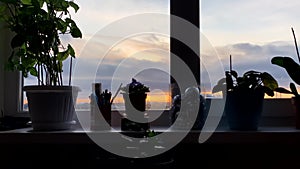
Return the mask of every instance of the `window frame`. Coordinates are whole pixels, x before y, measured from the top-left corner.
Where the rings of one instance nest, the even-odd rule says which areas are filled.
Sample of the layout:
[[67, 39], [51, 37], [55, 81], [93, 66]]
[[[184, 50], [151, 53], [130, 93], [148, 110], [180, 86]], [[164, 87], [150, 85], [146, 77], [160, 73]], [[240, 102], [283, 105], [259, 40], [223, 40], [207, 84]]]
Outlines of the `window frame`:
[[[3, 23], [0, 23], [0, 33], [1, 37], [0, 46], [0, 55], [7, 57], [0, 57], [0, 63], [2, 64], [0, 68], [0, 75], [1, 79], [0, 84], [0, 105], [1, 109], [0, 110], [0, 117], [3, 111], [5, 116], [29, 116], [28, 112], [22, 111], [23, 105], [23, 92], [22, 88], [23, 84], [23, 79], [19, 72], [11, 72], [5, 71], [3, 65], [10, 54], [11, 50], [10, 49], [10, 41], [13, 35], [9, 30], [3, 28]], [[263, 109], [267, 112], [263, 112], [263, 116], [266, 118], [274, 118], [290, 117], [295, 115], [290, 107], [288, 111], [282, 111], [285, 109], [283, 106], [281, 111], [272, 108], [272, 106], [269, 106], [270, 109]], [[275, 99], [274, 103], [269, 104], [277, 104], [282, 99]], [[199, 0], [192, 0], [184, 3], [190, 2], [192, 4], [197, 2]], [[175, 0], [170, 0], [170, 2], [175, 2]], [[201, 11], [198, 7], [198, 13]], [[289, 98], [284, 100], [290, 100]], [[189, 62], [192, 63], [197, 63], [195, 62]]]
[[21, 88], [23, 85], [22, 81], [23, 81], [19, 72], [14, 72], [6, 71], [5, 68], [5, 64], [11, 52], [10, 42], [13, 36], [13, 33], [11, 32], [6, 28], [4, 23], [0, 23], [0, 34], [2, 41], [1, 39], [0, 46], [0, 55], [5, 57], [0, 57], [0, 64], [1, 62], [0, 71], [0, 75], [1, 79], [0, 86], [0, 96], [1, 116], [18, 116], [22, 114], [24, 113], [20, 113], [22, 109], [22, 92]]

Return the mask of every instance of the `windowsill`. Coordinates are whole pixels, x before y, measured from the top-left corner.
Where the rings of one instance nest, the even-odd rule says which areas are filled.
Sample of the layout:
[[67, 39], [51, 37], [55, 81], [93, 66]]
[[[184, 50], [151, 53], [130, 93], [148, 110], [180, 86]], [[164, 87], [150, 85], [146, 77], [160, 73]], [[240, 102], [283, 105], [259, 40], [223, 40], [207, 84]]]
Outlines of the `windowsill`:
[[[203, 133], [212, 134], [212, 135], [204, 144], [300, 144], [300, 130], [298, 130], [293, 127], [261, 127], [256, 131], [237, 131], [231, 130], [224, 128], [219, 129], [212, 133], [211, 131], [202, 131]], [[25, 128], [13, 130], [0, 132], [0, 144], [89, 144], [93, 143], [86, 134], [115, 134], [119, 130], [109, 131], [88, 131], [86, 132], [81, 129], [75, 130], [56, 131], [48, 132], [37, 132], [32, 130], [32, 128]], [[198, 140], [200, 132], [198, 131], [191, 131], [182, 142], [184, 144], [193, 144], [198, 143]], [[156, 128], [155, 131], [160, 132], [166, 131], [162, 128]], [[181, 131], [167, 131], [167, 132], [176, 134]], [[124, 132], [124, 134], [128, 133], [132, 134], [134, 132]]]

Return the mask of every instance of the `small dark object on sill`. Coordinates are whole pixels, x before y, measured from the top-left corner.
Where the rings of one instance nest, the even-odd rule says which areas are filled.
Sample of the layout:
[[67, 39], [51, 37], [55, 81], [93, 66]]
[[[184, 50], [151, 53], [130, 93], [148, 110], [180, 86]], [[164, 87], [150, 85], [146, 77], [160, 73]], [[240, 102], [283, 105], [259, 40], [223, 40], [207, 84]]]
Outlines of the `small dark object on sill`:
[[30, 118], [28, 117], [17, 117], [9, 116], [5, 116], [1, 118], [0, 119], [0, 131], [4, 131], [17, 129], [31, 127], [31, 125], [29, 125]]

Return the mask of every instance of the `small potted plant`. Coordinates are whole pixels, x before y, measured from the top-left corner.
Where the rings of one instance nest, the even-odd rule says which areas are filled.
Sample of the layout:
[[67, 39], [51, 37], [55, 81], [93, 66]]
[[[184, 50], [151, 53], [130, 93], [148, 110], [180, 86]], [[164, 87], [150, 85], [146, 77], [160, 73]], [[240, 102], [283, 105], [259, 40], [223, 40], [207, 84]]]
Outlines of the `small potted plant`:
[[146, 108], [146, 104], [147, 92], [150, 92], [149, 87], [146, 86], [140, 82], [139, 83], [136, 79], [132, 78], [132, 82], [121, 88], [122, 93], [124, 100], [125, 105], [126, 115], [125, 121], [128, 121], [127, 125], [132, 124], [133, 124], [132, 127], [128, 127], [124, 126], [124, 130], [128, 128], [136, 128], [132, 130], [138, 130], [142, 129], [146, 131], [150, 128], [146, 122], [145, 124], [132, 121], [127, 119], [128, 118], [137, 118], [144, 119], [144, 112]]
[[237, 130], [257, 130], [261, 116], [263, 105], [264, 95], [265, 93], [270, 96], [274, 96], [274, 92], [278, 87], [278, 83], [270, 74], [266, 72], [250, 71], [246, 72], [243, 76], [239, 77], [237, 72], [231, 69], [230, 71], [226, 71], [226, 78], [221, 79], [216, 86], [215, 85], [212, 92], [215, 93], [221, 91], [223, 92], [223, 97], [226, 98], [225, 106], [224, 110], [230, 129]]
[[[135, 109], [142, 112], [143, 111], [145, 111], [146, 105], [147, 92], [150, 92], [149, 87], [148, 87], [141, 83], [136, 80], [137, 79], [132, 78], [132, 82], [121, 88], [121, 89], [125, 103], [125, 106], [126, 110], [133, 106], [134, 110]], [[133, 105], [131, 106], [129, 105]]]
[[74, 57], [75, 59], [75, 52], [71, 45], [64, 46], [61, 41], [61, 36], [67, 34], [74, 38], [81, 38], [82, 34], [75, 21], [71, 19], [71, 14], [68, 9], [72, 8], [77, 12], [79, 7], [75, 2], [66, 0], [53, 1], [45, 0], [0, 0], [1, 5], [0, 12], [0, 19], [5, 22], [10, 30], [15, 33], [11, 41], [12, 53], [8, 60], [7, 69], [13, 71], [17, 70], [22, 72], [23, 77], [28, 77], [29, 74], [36, 77], [38, 86], [26, 86], [23, 88], [28, 99], [29, 112], [31, 116], [32, 123], [34, 130], [46, 130], [69, 129], [73, 123], [74, 104], [79, 88], [71, 85], [71, 72], [69, 78], [69, 86], [63, 85], [63, 79], [62, 74], [64, 61], [71, 56], [71, 64]]

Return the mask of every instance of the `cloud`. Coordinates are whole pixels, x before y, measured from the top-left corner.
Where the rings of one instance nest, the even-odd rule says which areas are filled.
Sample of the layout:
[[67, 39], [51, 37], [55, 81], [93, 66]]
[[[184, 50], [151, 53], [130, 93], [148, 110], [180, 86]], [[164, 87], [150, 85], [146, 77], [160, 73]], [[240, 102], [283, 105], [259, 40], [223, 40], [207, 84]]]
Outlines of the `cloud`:
[[[103, 64], [95, 66], [90, 66], [95, 63], [95, 61], [83, 62], [80, 59], [80, 67], [76, 67], [76, 73], [73, 79], [74, 84], [79, 86], [83, 89], [79, 96], [87, 97], [91, 91], [92, 82], [93, 83], [97, 82], [102, 84], [103, 89], [108, 89], [111, 91], [116, 92], [117, 87], [122, 83], [125, 85], [131, 82], [131, 78], [136, 78], [143, 83], [144, 83], [152, 89], [158, 89], [163, 91], [168, 92], [169, 82], [169, 77], [168, 72], [163, 71], [151, 68], [146, 69], [149, 65], [153, 65], [156, 67], [168, 67], [168, 64], [161, 62], [155, 62], [147, 60], [138, 60], [134, 58], [128, 58], [126, 63], [121, 65], [115, 64]], [[127, 76], [127, 72], [135, 72], [135, 76]], [[142, 71], [136, 73], [137, 67], [141, 68]], [[121, 69], [121, 73], [118, 73], [118, 69]], [[122, 64], [122, 59], [118, 61]], [[92, 71], [92, 67], [97, 68]]]
[[[288, 56], [292, 57], [296, 60], [296, 56], [294, 44], [289, 41], [280, 41], [276, 42], [267, 43], [262, 45], [249, 43], [240, 43], [229, 45], [216, 47], [215, 49], [219, 55], [220, 60], [224, 67], [224, 72], [229, 69], [229, 55], [232, 54], [233, 60], [233, 69], [237, 71], [240, 76], [247, 71], [252, 70], [260, 71], [264, 72], [264, 71], [268, 72], [274, 76], [278, 81], [280, 85], [284, 86], [288, 86], [291, 80], [287, 74], [284, 69], [272, 64], [271, 63], [271, 59], [275, 56]], [[209, 88], [209, 80], [211, 80], [213, 86], [217, 83], [216, 79], [220, 79], [224, 77], [224, 74], [220, 76], [212, 72], [218, 68], [214, 67], [212, 63], [211, 65], [205, 65], [208, 66], [213, 66], [210, 68], [210, 72], [205, 72], [202, 74], [206, 75], [206, 79], [202, 80], [203, 84], [206, 88]], [[203, 59], [215, 58], [215, 56], [207, 54]]]

